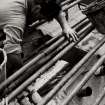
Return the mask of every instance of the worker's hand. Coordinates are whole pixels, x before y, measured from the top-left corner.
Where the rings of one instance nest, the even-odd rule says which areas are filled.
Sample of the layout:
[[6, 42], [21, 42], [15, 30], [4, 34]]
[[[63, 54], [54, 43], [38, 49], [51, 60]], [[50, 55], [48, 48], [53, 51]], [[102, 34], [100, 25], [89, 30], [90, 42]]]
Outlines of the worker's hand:
[[69, 27], [68, 28], [66, 27], [63, 31], [63, 35], [66, 37], [69, 42], [71, 42], [73, 39], [74, 42], [78, 41], [77, 33], [72, 29]]

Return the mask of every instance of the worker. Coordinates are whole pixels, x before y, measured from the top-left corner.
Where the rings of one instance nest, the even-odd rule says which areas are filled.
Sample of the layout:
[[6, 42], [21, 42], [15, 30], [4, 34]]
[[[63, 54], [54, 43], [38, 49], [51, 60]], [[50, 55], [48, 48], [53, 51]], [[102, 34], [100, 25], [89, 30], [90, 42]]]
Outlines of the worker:
[[45, 20], [50, 21], [54, 18], [57, 20], [60, 25], [62, 29], [63, 34], [70, 42], [70, 38], [74, 39], [73, 40], [73, 41], [77, 41], [78, 39], [75, 31], [69, 27], [69, 26], [65, 18], [65, 14], [62, 12], [61, 8], [56, 2], [56, 0], [0, 0], [0, 29], [1, 31], [5, 37], [5, 39], [3, 43], [4, 45], [4, 50], [6, 51], [8, 60], [7, 61], [7, 77], [8, 77], [17, 70], [21, 67], [22, 67], [23, 63], [21, 56], [22, 50], [21, 44], [23, 39], [24, 31], [28, 25], [32, 24], [37, 18], [41, 19], [41, 15]]

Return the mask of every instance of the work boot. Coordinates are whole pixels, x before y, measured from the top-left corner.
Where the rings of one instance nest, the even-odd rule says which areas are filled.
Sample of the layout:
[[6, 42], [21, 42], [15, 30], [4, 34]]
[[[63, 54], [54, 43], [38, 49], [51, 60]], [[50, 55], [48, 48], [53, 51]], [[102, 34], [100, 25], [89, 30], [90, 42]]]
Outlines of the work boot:
[[6, 64], [7, 70], [7, 77], [8, 77], [18, 70], [18, 69], [22, 67], [23, 63], [22, 61], [21, 54], [9, 53], [11, 54], [7, 54], [7, 66]]

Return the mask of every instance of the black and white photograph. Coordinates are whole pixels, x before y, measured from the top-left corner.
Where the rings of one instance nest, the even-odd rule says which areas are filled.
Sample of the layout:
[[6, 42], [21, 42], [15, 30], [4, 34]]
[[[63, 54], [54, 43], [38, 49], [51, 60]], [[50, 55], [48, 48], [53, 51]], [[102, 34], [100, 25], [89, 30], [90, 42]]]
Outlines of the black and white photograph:
[[105, 105], [105, 0], [0, 0], [0, 105]]

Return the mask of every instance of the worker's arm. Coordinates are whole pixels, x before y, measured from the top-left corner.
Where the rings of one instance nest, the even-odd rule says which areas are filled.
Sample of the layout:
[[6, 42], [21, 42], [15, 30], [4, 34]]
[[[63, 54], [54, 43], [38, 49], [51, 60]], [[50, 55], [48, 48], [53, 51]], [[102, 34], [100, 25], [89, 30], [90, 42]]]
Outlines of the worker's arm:
[[55, 1], [51, 1], [49, 2], [44, 4], [43, 2], [41, 12], [43, 15], [44, 17], [45, 15], [45, 18], [49, 21], [53, 19], [54, 18], [57, 20], [60, 25], [62, 29], [63, 35], [67, 37], [66, 38], [70, 41], [70, 38], [74, 39], [73, 40], [73, 41], [77, 41], [78, 39], [76, 33], [73, 29], [70, 28], [69, 24], [68, 24], [64, 13], [58, 3], [54, 2]]
[[70, 28], [69, 23], [68, 25], [67, 21], [65, 17], [65, 13], [61, 11], [60, 11], [57, 17], [56, 18], [56, 19], [60, 25], [62, 29], [62, 31], [66, 38], [70, 41], [71, 37], [73, 40], [73, 41], [77, 41], [78, 39], [77, 34], [74, 30]]

